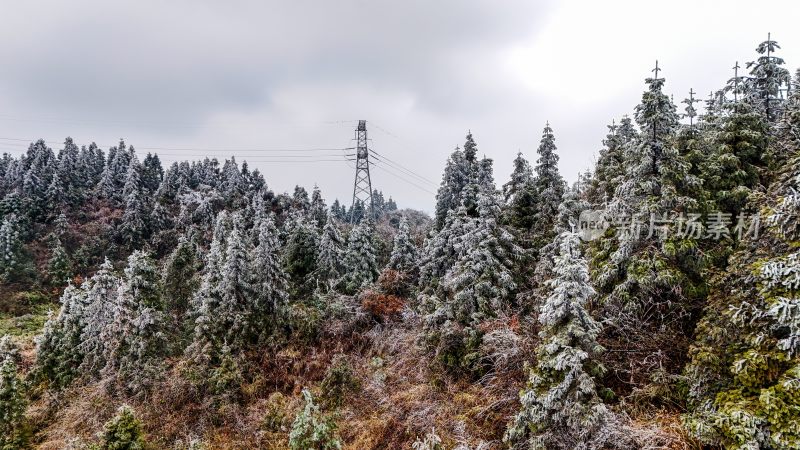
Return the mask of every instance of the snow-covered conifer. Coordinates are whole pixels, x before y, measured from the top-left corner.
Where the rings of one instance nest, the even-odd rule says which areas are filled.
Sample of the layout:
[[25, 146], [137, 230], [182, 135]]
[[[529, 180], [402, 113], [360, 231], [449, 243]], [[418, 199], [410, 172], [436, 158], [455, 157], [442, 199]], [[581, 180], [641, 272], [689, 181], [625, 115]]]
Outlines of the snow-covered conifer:
[[374, 224], [369, 220], [365, 220], [358, 224], [351, 230], [343, 260], [344, 270], [343, 280], [344, 289], [350, 293], [355, 293], [365, 284], [373, 282], [376, 278], [378, 274], [377, 264], [372, 236]]
[[83, 317], [83, 327], [81, 331], [81, 339], [80, 350], [83, 355], [80, 367], [81, 373], [88, 376], [95, 376], [105, 366], [109, 340], [108, 331], [114, 319], [114, 303], [119, 285], [119, 279], [113, 274], [113, 266], [107, 258], [97, 272], [90, 278], [84, 301], [85, 305], [82, 313]]
[[343, 273], [342, 268], [343, 247], [344, 243], [332, 211], [328, 216], [322, 231], [314, 276], [318, 286], [329, 290], [335, 282], [340, 278]]
[[600, 373], [600, 368], [593, 358], [603, 350], [596, 340], [601, 327], [586, 311], [587, 300], [595, 293], [590, 284], [587, 263], [580, 253], [580, 240], [573, 232], [564, 232], [561, 237], [560, 252], [556, 258], [555, 277], [550, 281], [552, 293], [541, 307], [539, 318], [542, 327], [540, 334], [542, 340], [537, 349], [537, 366], [531, 370], [528, 386], [521, 394], [521, 409], [508, 428], [504, 440], [516, 448], [545, 449], [589, 449], [602, 447], [602, 426], [609, 413], [599, 399], [593, 377]]
[[393, 247], [387, 268], [403, 272], [410, 272], [416, 267], [417, 261], [417, 251], [416, 247], [411, 239], [409, 226], [407, 218], [404, 215], [401, 219], [397, 233], [394, 238]]
[[120, 234], [123, 241], [131, 247], [135, 247], [140, 244], [146, 236], [148, 229], [148, 203], [141, 179], [142, 166], [138, 159], [133, 155], [130, 160], [122, 195], [123, 195], [125, 209], [120, 226]]
[[276, 316], [288, 301], [288, 294], [287, 277], [283, 270], [278, 253], [279, 249], [278, 231], [271, 216], [266, 216], [258, 225], [258, 245], [253, 248], [250, 258], [251, 290], [253, 322], [250, 326], [256, 334], [263, 334], [267, 325], [276, 323]]

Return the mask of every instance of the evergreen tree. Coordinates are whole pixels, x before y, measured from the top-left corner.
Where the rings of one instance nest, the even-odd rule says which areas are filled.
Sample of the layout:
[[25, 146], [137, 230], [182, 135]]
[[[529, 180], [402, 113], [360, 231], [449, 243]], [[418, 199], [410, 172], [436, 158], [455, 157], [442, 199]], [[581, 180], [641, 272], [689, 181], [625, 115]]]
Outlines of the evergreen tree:
[[141, 178], [142, 167], [137, 158], [133, 155], [130, 160], [123, 191], [124, 205], [125, 208], [120, 226], [120, 234], [123, 241], [131, 248], [136, 248], [146, 237], [148, 230], [147, 219], [148, 215], [147, 202]]
[[529, 185], [533, 178], [533, 173], [529, 162], [523, 156], [521, 150], [517, 155], [513, 162], [514, 169], [513, 170], [509, 182], [503, 185], [503, 192], [505, 205], [511, 205], [514, 203], [515, 197]]
[[[278, 255], [279, 247], [278, 231], [274, 224], [272, 217], [267, 217], [258, 223], [258, 245], [254, 247], [250, 260], [250, 271], [252, 278], [251, 282], [253, 291], [253, 307], [254, 320], [252, 324], [253, 331], [258, 333], [259, 329], [265, 328], [263, 324], [274, 324], [277, 316], [284, 308], [288, 300], [288, 288], [287, 277], [283, 269]], [[265, 330], [259, 332], [263, 335]]]
[[800, 153], [794, 152], [778, 180], [772, 184], [765, 197], [755, 197], [750, 200], [768, 214], [766, 229], [754, 235], [752, 218], [743, 233], [752, 232], [732, 256], [726, 270], [713, 278], [704, 316], [695, 331], [696, 341], [689, 351], [691, 361], [685, 370], [689, 383], [689, 413], [683, 418], [690, 433], [707, 445], [735, 449], [790, 449], [800, 447], [800, 434], [796, 426], [800, 411], [800, 306], [797, 298], [800, 287], [796, 275], [800, 269], [800, 256], [797, 252], [799, 199]]
[[143, 450], [147, 447], [141, 423], [135, 416], [134, 410], [125, 404], [117, 410], [117, 414], [104, 425], [104, 431], [102, 435], [102, 442], [101, 446], [102, 450]]
[[321, 228], [325, 225], [327, 216], [327, 208], [319, 188], [315, 184], [312, 194], [310, 209], [311, 218], [316, 222], [317, 226]]
[[284, 251], [283, 260], [284, 268], [292, 281], [298, 295], [307, 294], [314, 288], [310, 286], [311, 274], [316, 270], [316, 262], [319, 249], [319, 239], [317, 227], [302, 215], [296, 215], [289, 220], [288, 230], [289, 234]]
[[93, 277], [89, 280], [83, 307], [81, 313], [83, 317], [82, 324], [80, 350], [83, 356], [80, 365], [80, 372], [89, 377], [96, 376], [106, 364], [106, 357], [108, 353], [108, 344], [110, 340], [109, 331], [114, 319], [114, 303], [119, 285], [119, 280], [113, 273], [113, 266], [107, 258]]
[[57, 286], [61, 286], [70, 279], [73, 274], [70, 258], [62, 244], [60, 239], [56, 237], [51, 245], [51, 256], [48, 262], [48, 275], [52, 284]]
[[20, 236], [18, 221], [16, 215], [12, 213], [3, 217], [0, 227], [0, 280], [8, 282], [16, 279], [22, 275], [23, 269], [25, 264], [23, 250], [23, 245]]
[[83, 330], [86, 324], [87, 305], [87, 293], [85, 287], [79, 289], [70, 284], [64, 291], [60, 299], [61, 307], [57, 315], [49, 317], [42, 334], [36, 338], [36, 372], [39, 378], [48, 380], [52, 387], [59, 388], [67, 386], [77, 374], [77, 370], [83, 359], [82, 338]]
[[321, 413], [318, 406], [314, 402], [312, 395], [307, 389], [303, 389], [302, 393], [304, 401], [304, 407], [297, 415], [293, 423], [289, 436], [289, 446], [291, 450], [304, 450], [308, 449], [323, 450], [337, 450], [342, 448], [342, 444], [336, 436], [336, 426], [335, 422]]
[[756, 60], [747, 63], [747, 67], [751, 69], [748, 81], [749, 99], [765, 116], [768, 121], [775, 122], [780, 116], [782, 108], [781, 88], [790, 86], [790, 72], [783, 67], [784, 63], [783, 58], [774, 56], [775, 51], [780, 48], [777, 42], [771, 39], [768, 34], [768, 39], [757, 46], [756, 51], [760, 56]]
[[[468, 133], [464, 151], [457, 147], [447, 160], [440, 187], [437, 193], [437, 202], [435, 211], [436, 229], [440, 230], [444, 227], [448, 212], [457, 209], [464, 200], [464, 190], [470, 182], [475, 182], [477, 175], [477, 163], [476, 158], [477, 148], [471, 133]], [[474, 214], [474, 204], [466, 204], [469, 213]]]
[[326, 222], [323, 228], [316, 262], [315, 277], [318, 286], [326, 290], [330, 289], [333, 285], [343, 274], [342, 260], [343, 256], [343, 239], [332, 213], [328, 214]]
[[533, 186], [536, 203], [532, 219], [533, 227], [533, 247], [536, 251], [552, 239], [553, 226], [558, 213], [558, 208], [565, 189], [565, 183], [558, 169], [558, 156], [555, 152], [556, 148], [553, 132], [548, 123], [544, 129], [540, 145], [537, 151], [538, 155]]
[[406, 217], [402, 216], [398, 231], [394, 238], [393, 247], [387, 268], [407, 273], [412, 272], [417, 263], [417, 249], [411, 239], [409, 226]]
[[24, 449], [29, 447], [30, 431], [27, 426], [25, 418], [25, 413], [27, 406], [24, 384], [17, 374], [17, 363], [8, 355], [0, 363], [0, 449], [9, 450]]
[[351, 229], [343, 259], [344, 272], [343, 279], [343, 284], [345, 291], [352, 294], [358, 291], [362, 286], [375, 280], [378, 274], [377, 264], [373, 241], [373, 230], [374, 224], [368, 220], [362, 222]]
[[474, 224], [463, 238], [464, 250], [443, 281], [443, 286], [447, 296], [447, 315], [462, 324], [475, 326], [483, 320], [494, 317], [508, 309], [517, 287], [513, 277], [513, 260], [520, 250], [515, 244], [513, 236], [498, 223], [500, 208], [497, 196], [492, 192], [482, 192], [479, 196], [479, 217], [472, 220]]
[[762, 186], [762, 174], [768, 163], [767, 149], [768, 145], [768, 125], [763, 116], [748, 103], [743, 100], [727, 103], [723, 109], [724, 114], [718, 119], [716, 132], [711, 136], [714, 146], [712, 153], [706, 159], [703, 169], [705, 187], [720, 210], [735, 217], [740, 213], [751, 193]]
[[134, 251], [128, 259], [128, 264], [124, 271], [124, 277], [114, 300], [113, 311], [113, 318], [106, 332], [106, 364], [103, 372], [130, 394], [144, 394], [145, 390], [160, 377], [162, 370], [162, 359], [166, 345], [165, 322], [160, 294], [159, 279], [155, 263], [143, 251]]
[[218, 328], [219, 309], [221, 308], [222, 298], [221, 286], [223, 277], [223, 268], [226, 253], [228, 218], [227, 213], [223, 211], [218, 215], [215, 226], [212, 241], [206, 257], [205, 270], [200, 287], [195, 293], [190, 303], [192, 313], [191, 317], [194, 321], [192, 341], [185, 352], [195, 365], [204, 368], [218, 362], [219, 351], [222, 345], [220, 337], [224, 331]]
[[166, 310], [171, 311], [178, 315], [184, 314], [193, 295], [199, 286], [198, 273], [201, 267], [198, 251], [195, 245], [186, 235], [182, 235], [173, 251], [168, 257], [164, 266], [162, 280], [164, 299], [168, 302], [165, 306]]
[[588, 299], [595, 293], [589, 282], [587, 262], [580, 254], [580, 241], [575, 233], [563, 232], [560, 238], [560, 252], [555, 261], [555, 276], [550, 282], [552, 293], [541, 307], [539, 318], [542, 328], [539, 334], [542, 340], [537, 348], [537, 365], [530, 373], [528, 387], [520, 394], [521, 410], [510, 425], [504, 440], [516, 448], [545, 449], [583, 449], [602, 448], [602, 425], [608, 414], [597, 394], [593, 376], [599, 375], [602, 370], [593, 358], [604, 350], [596, 341], [601, 327], [586, 310]]
[[[685, 349], [677, 345], [676, 335], [689, 334], [696, 309], [704, 294], [705, 287], [699, 274], [702, 262], [694, 236], [676, 229], [670, 235], [670, 227], [660, 222], [697, 208], [693, 195], [700, 181], [688, 174], [688, 165], [671, 143], [678, 125], [675, 105], [662, 92], [664, 78], [647, 78], [648, 88], [636, 110], [636, 118], [641, 132], [630, 146], [625, 163], [629, 177], [619, 186], [606, 214], [623, 225], [613, 237], [609, 233], [592, 244], [594, 251], [592, 266], [595, 271], [593, 276], [608, 318], [607, 338], [623, 340], [629, 345], [641, 349], [659, 348], [657, 342], [672, 341], [676, 344], [658, 354], [663, 370], [673, 373], [679, 369]], [[617, 373], [617, 377], [625, 377], [634, 385], [638, 382], [633, 373]], [[634, 366], [630, 365], [613, 369], [626, 372]]]
[[164, 173], [160, 160], [157, 154], [148, 153], [143, 162], [141, 177], [143, 188], [147, 195], [152, 195], [157, 191], [160, 186]]

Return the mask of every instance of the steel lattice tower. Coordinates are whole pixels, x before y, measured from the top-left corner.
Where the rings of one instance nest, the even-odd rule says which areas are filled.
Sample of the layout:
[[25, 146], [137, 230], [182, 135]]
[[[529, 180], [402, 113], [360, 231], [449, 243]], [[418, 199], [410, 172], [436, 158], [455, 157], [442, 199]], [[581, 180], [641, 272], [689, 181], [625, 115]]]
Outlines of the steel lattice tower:
[[369, 165], [369, 155], [366, 125], [366, 120], [359, 120], [356, 131], [357, 151], [357, 157], [354, 182], [350, 221], [354, 222], [355, 205], [357, 201], [361, 201], [365, 209], [369, 207], [369, 214], [374, 217], [374, 210]]

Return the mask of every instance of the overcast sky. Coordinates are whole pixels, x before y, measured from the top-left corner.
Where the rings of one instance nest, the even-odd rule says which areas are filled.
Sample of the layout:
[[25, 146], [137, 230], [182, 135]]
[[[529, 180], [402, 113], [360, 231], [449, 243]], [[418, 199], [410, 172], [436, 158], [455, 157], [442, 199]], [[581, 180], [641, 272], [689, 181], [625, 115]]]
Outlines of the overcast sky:
[[[446, 157], [471, 129], [481, 152], [494, 159], [497, 184], [505, 183], [518, 149], [533, 161], [543, 126], [548, 119], [555, 132], [562, 172], [569, 181], [590, 166], [612, 119], [633, 111], [656, 59], [676, 102], [684, 98], [690, 87], [705, 97], [731, 76], [733, 63], [754, 60], [756, 46], [771, 31], [792, 74], [800, 62], [800, 1], [667, 1], [432, 1], [428, 0], [262, 1], [0, 1], [0, 152], [22, 153], [29, 139], [44, 138], [56, 150], [67, 135], [84, 145], [94, 141], [106, 148], [122, 138], [139, 149], [158, 148], [163, 162], [212, 156], [245, 160], [262, 171], [271, 189], [290, 192], [296, 184], [321, 187], [328, 203], [337, 197], [349, 205], [354, 174], [337, 149], [351, 146], [356, 119], [367, 119], [372, 149], [438, 185]], [[379, 169], [372, 170], [373, 186], [394, 197], [401, 206], [433, 211], [435, 186], [392, 168]]]

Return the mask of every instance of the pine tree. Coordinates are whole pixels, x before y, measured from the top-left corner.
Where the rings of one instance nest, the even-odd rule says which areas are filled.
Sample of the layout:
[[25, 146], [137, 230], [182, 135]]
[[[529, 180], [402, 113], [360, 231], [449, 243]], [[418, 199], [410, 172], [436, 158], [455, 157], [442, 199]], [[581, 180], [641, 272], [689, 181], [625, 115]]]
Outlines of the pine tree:
[[54, 388], [62, 388], [68, 385], [76, 375], [78, 368], [83, 360], [82, 338], [83, 330], [86, 324], [87, 306], [87, 294], [85, 286], [79, 289], [70, 284], [64, 291], [60, 299], [61, 307], [57, 315], [51, 315], [46, 323], [42, 334], [36, 338], [37, 349], [36, 354], [36, 371], [38, 378], [48, 380]]
[[520, 150], [513, 162], [514, 169], [513, 170], [509, 182], [503, 185], [503, 192], [505, 205], [509, 205], [513, 204], [515, 197], [529, 185], [533, 178], [533, 172], [529, 162], [523, 156], [522, 152]]
[[412, 272], [417, 263], [417, 249], [411, 239], [407, 218], [403, 216], [400, 222], [398, 231], [394, 238], [393, 247], [387, 268], [407, 273]]
[[783, 58], [774, 56], [775, 51], [780, 48], [777, 42], [771, 39], [769, 34], [768, 39], [757, 46], [756, 51], [760, 56], [756, 60], [747, 63], [747, 68], [751, 69], [748, 81], [749, 101], [761, 111], [767, 120], [773, 122], [780, 118], [782, 107], [781, 88], [790, 86], [790, 72], [783, 67], [784, 63]]
[[148, 387], [158, 380], [162, 371], [162, 359], [166, 345], [166, 325], [161, 302], [159, 280], [155, 263], [143, 251], [134, 251], [128, 259], [128, 264], [124, 271], [124, 278], [114, 300], [112, 320], [104, 334], [106, 338], [106, 363], [103, 373], [114, 381], [113, 386], [121, 386], [127, 393], [143, 395]]
[[556, 148], [553, 132], [548, 123], [544, 129], [540, 145], [537, 151], [538, 155], [533, 186], [536, 203], [532, 220], [533, 226], [533, 248], [537, 250], [547, 243], [552, 240], [553, 225], [557, 217], [559, 205], [565, 189], [565, 184], [558, 169], [558, 156], [555, 152]]
[[315, 221], [318, 227], [321, 228], [325, 225], [327, 216], [327, 208], [319, 188], [315, 184], [312, 194], [310, 209], [311, 218]]
[[136, 418], [133, 409], [127, 405], [123, 405], [117, 410], [117, 414], [104, 425], [104, 431], [102, 435], [102, 443], [101, 448], [104, 450], [143, 450], [147, 447], [141, 422]]
[[198, 274], [201, 267], [198, 251], [194, 243], [186, 235], [182, 235], [172, 253], [168, 256], [163, 269], [162, 283], [165, 300], [169, 302], [165, 305], [166, 311], [171, 311], [179, 316], [185, 312], [193, 295], [199, 286]]
[[460, 323], [473, 326], [486, 319], [494, 317], [508, 309], [517, 287], [513, 277], [513, 260], [520, 251], [510, 233], [498, 223], [500, 209], [498, 196], [491, 192], [482, 192], [479, 196], [479, 217], [472, 220], [474, 224], [463, 238], [464, 250], [443, 281], [443, 286], [448, 298], [448, 315]]
[[733, 449], [791, 449], [800, 447], [800, 434], [796, 426], [800, 411], [800, 307], [797, 299], [800, 288], [796, 275], [800, 269], [800, 256], [797, 252], [799, 202], [797, 196], [800, 171], [800, 153], [795, 151], [789, 156], [787, 165], [776, 182], [771, 185], [765, 197], [752, 197], [751, 202], [767, 213], [766, 228], [759, 231], [758, 236], [751, 234], [731, 257], [727, 269], [712, 279], [708, 305], [695, 333], [696, 341], [689, 351], [691, 360], [685, 371], [689, 385], [689, 413], [683, 418], [687, 429], [704, 444]]
[[[702, 262], [696, 240], [689, 234], [680, 235], [659, 222], [696, 210], [697, 203], [693, 196], [699, 186], [699, 181], [688, 173], [688, 165], [672, 144], [678, 124], [675, 106], [662, 91], [664, 78], [647, 78], [648, 87], [635, 111], [640, 133], [628, 148], [625, 165], [630, 175], [619, 187], [607, 210], [609, 217], [627, 221], [612, 238], [609, 234], [592, 243], [594, 278], [608, 319], [607, 338], [611, 340], [624, 340], [625, 344], [640, 349], [663, 349], [659, 355], [663, 370], [674, 373], [680, 368], [685, 349], [678, 346], [676, 336], [690, 333], [697, 306], [702, 301], [705, 287], [699, 274]], [[611, 368], [623, 372], [616, 375], [625, 378], [633, 385], [641, 381], [635, 373], [627, 373], [633, 366]], [[666, 351], [656, 343], [674, 342]]]
[[255, 311], [252, 304], [253, 288], [247, 275], [250, 268], [248, 264], [249, 242], [245, 239], [241, 215], [237, 214], [233, 216], [233, 225], [227, 240], [225, 260], [222, 269], [222, 278], [220, 284], [221, 299], [216, 319], [223, 339], [236, 353], [255, 331]]
[[289, 446], [291, 450], [304, 450], [308, 449], [323, 450], [337, 450], [342, 448], [342, 444], [336, 435], [336, 426], [335, 422], [321, 413], [318, 406], [314, 404], [313, 398], [311, 394], [307, 389], [303, 389], [302, 393], [304, 401], [304, 407], [297, 415], [293, 423], [289, 436]]
[[737, 218], [751, 193], [766, 184], [762, 179], [762, 173], [768, 164], [768, 125], [764, 117], [749, 103], [741, 100], [728, 103], [723, 109], [723, 115], [718, 119], [716, 132], [712, 136], [713, 150], [703, 163], [704, 186], [711, 195], [718, 209]]
[[0, 225], [0, 280], [5, 281], [13, 281], [22, 275], [23, 269], [25, 264], [23, 250], [23, 245], [20, 237], [19, 226], [19, 222], [15, 214], [11, 214], [4, 216]]
[[[465, 146], [463, 151], [457, 147], [450, 156], [447, 161], [440, 187], [437, 193], [437, 202], [435, 211], [436, 229], [441, 230], [444, 226], [449, 211], [457, 209], [464, 200], [464, 190], [471, 181], [475, 183], [477, 175], [477, 162], [476, 157], [477, 147], [470, 132], [467, 136]], [[468, 201], [466, 205], [469, 213], [474, 214], [474, 205]]]
[[51, 256], [48, 262], [48, 274], [51, 284], [58, 286], [62, 285], [70, 279], [73, 274], [71, 261], [60, 239], [56, 237], [51, 245]]
[[373, 243], [373, 230], [374, 224], [368, 220], [362, 222], [351, 229], [343, 259], [344, 273], [342, 282], [343, 282], [345, 292], [353, 294], [358, 291], [362, 286], [375, 280], [378, 274], [377, 263]]
[[8, 356], [0, 361], [0, 449], [7, 449], [12, 450], [29, 448], [30, 431], [26, 423], [25, 414], [27, 403], [23, 381], [19, 377], [17, 373], [17, 364], [12, 357]]
[[575, 233], [566, 232], [561, 235], [560, 254], [556, 257], [555, 276], [550, 282], [552, 293], [541, 307], [539, 318], [542, 328], [540, 332], [541, 342], [537, 348], [537, 366], [531, 371], [528, 386], [520, 395], [522, 407], [510, 425], [504, 440], [515, 448], [546, 449], [589, 449], [602, 447], [602, 425], [608, 414], [597, 394], [593, 377], [601, 373], [601, 367], [592, 359], [604, 349], [596, 342], [601, 327], [586, 310], [588, 299], [595, 293], [589, 282], [587, 261], [580, 255], [580, 241]]
[[282, 267], [278, 254], [279, 248], [278, 231], [274, 224], [272, 217], [267, 217], [258, 223], [258, 245], [254, 247], [250, 259], [250, 267], [253, 303], [252, 307], [254, 316], [252, 326], [254, 332], [265, 335], [265, 325], [274, 323], [288, 301], [288, 288], [287, 277]]
[[100, 370], [106, 365], [106, 356], [108, 352], [108, 345], [110, 338], [108, 334], [114, 318], [114, 303], [119, 285], [119, 280], [113, 273], [113, 266], [107, 258], [89, 282], [84, 301], [85, 305], [81, 312], [83, 319], [82, 323], [80, 351], [83, 356], [80, 365], [80, 372], [89, 377], [99, 375]]
[[313, 289], [311, 276], [316, 268], [316, 262], [319, 249], [319, 237], [317, 227], [313, 224], [303, 215], [297, 214], [290, 218], [287, 226], [289, 234], [284, 251], [283, 260], [284, 268], [290, 279], [298, 295], [308, 294]]
[[332, 213], [327, 215], [327, 219], [322, 231], [314, 276], [318, 286], [326, 290], [330, 290], [343, 274], [342, 260], [344, 251], [343, 248], [343, 239]]
[[148, 225], [147, 221], [148, 213], [147, 202], [141, 179], [142, 166], [134, 155], [130, 158], [130, 163], [127, 172], [123, 193], [125, 208], [120, 226], [120, 234], [123, 241], [131, 248], [136, 248], [146, 237], [148, 230]]
[[595, 167], [594, 174], [589, 187], [588, 200], [594, 205], [601, 206], [607, 204], [613, 197], [624, 176], [625, 171], [624, 167], [626, 147], [633, 139], [636, 133], [630, 118], [625, 115], [618, 126], [614, 124], [608, 126], [609, 132], [603, 142], [604, 147], [601, 151]]
[[530, 230], [533, 225], [533, 219], [535, 215], [537, 205], [535, 188], [533, 182], [534, 177], [532, 169], [529, 162], [523, 157], [520, 151], [514, 161], [514, 169], [511, 175], [510, 181], [503, 186], [503, 193], [505, 202], [504, 215], [504, 222], [513, 227], [519, 230]]
[[195, 293], [190, 302], [193, 322], [193, 332], [192, 341], [185, 352], [194, 364], [202, 368], [209, 367], [216, 362], [222, 345], [221, 338], [223, 331], [219, 329], [218, 323], [219, 315], [218, 311], [221, 307], [222, 299], [221, 287], [226, 253], [228, 218], [227, 213], [223, 211], [217, 217], [211, 244], [205, 259], [205, 271], [199, 288]]

